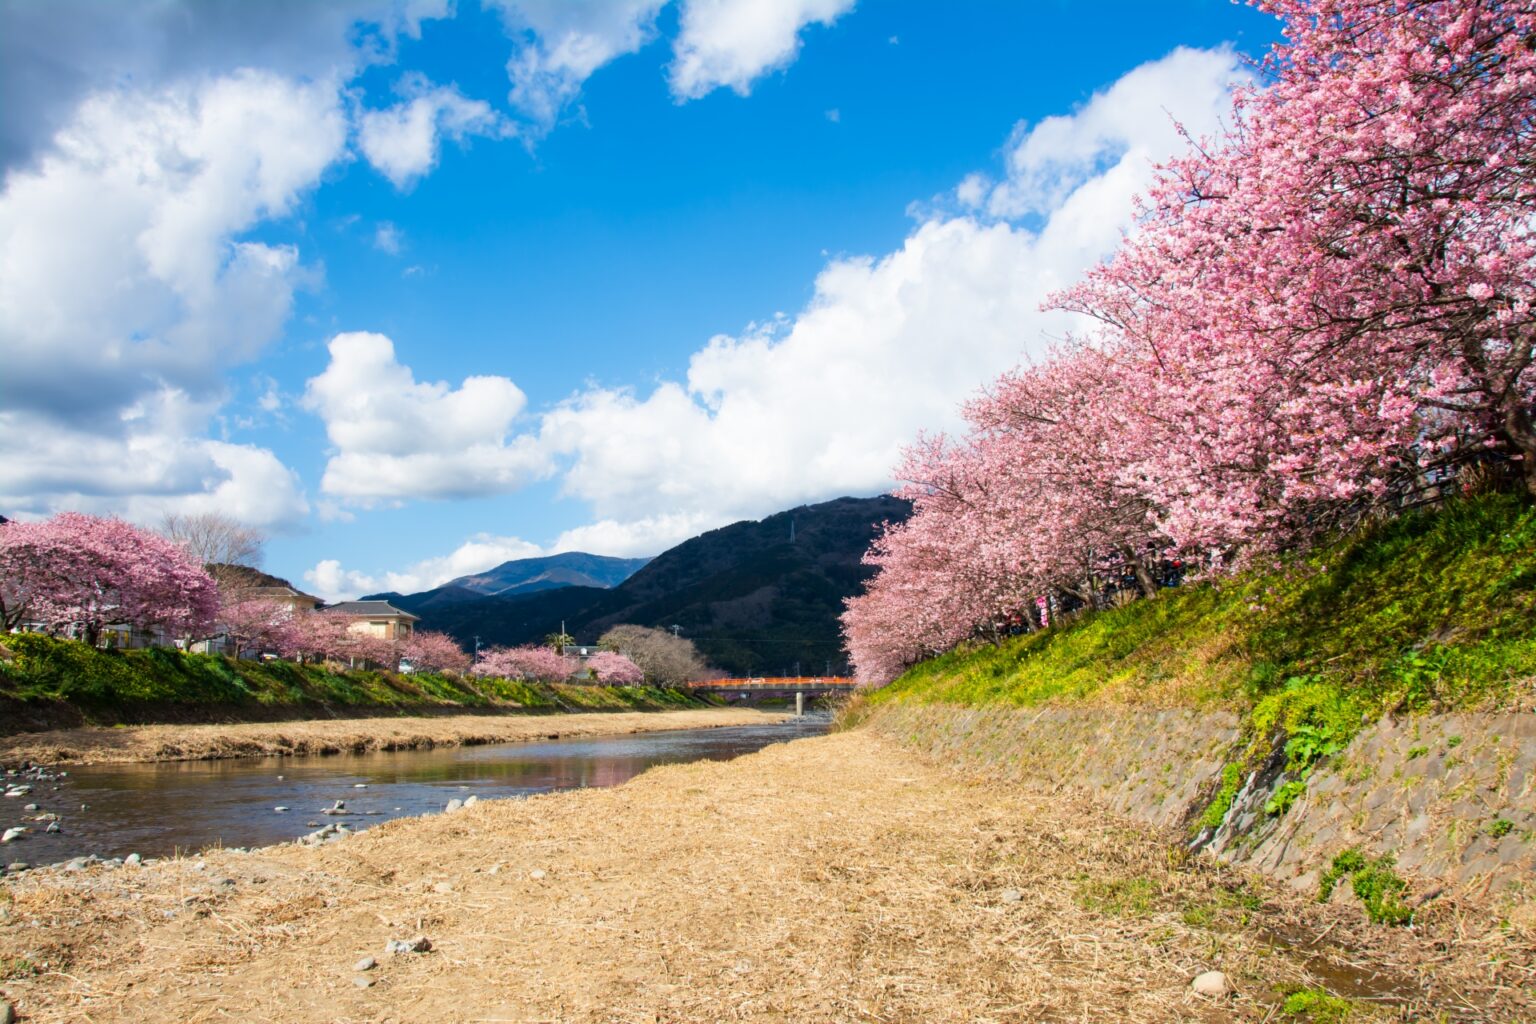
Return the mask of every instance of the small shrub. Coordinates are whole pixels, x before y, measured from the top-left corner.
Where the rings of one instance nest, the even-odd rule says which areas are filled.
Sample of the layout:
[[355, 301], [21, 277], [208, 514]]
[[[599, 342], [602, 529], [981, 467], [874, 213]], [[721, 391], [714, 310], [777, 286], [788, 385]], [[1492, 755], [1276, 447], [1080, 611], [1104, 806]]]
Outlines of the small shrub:
[[856, 692], [840, 700], [833, 704], [831, 730], [837, 732], [847, 731], [855, 728], [867, 720], [874, 708], [865, 692]]
[[1285, 783], [1278, 788], [1265, 806], [1266, 814], [1277, 817], [1285, 814], [1296, 801], [1306, 792], [1307, 786], [1306, 782], [1301, 780], [1294, 780]]
[[1282, 1010], [1285, 1014], [1303, 1019], [1312, 1024], [1345, 1024], [1352, 1016], [1352, 1007], [1349, 1001], [1320, 989], [1302, 989], [1288, 994], [1282, 1005]]
[[1219, 828], [1225, 819], [1241, 787], [1244, 773], [1243, 765], [1239, 763], [1229, 763], [1223, 767], [1221, 777], [1221, 786], [1204, 812], [1200, 821], [1201, 826], [1212, 829]]
[[1501, 818], [1497, 818], [1492, 821], [1486, 826], [1485, 831], [1490, 837], [1497, 838], [1502, 838], [1510, 834], [1514, 829], [1514, 824], [1507, 819]]
[[1338, 854], [1320, 880], [1318, 901], [1327, 902], [1340, 880], [1350, 878], [1353, 892], [1363, 903], [1368, 917], [1374, 924], [1405, 925], [1411, 922], [1413, 911], [1400, 900], [1409, 886], [1393, 871], [1394, 859], [1388, 855], [1368, 860], [1358, 848], [1349, 848]]

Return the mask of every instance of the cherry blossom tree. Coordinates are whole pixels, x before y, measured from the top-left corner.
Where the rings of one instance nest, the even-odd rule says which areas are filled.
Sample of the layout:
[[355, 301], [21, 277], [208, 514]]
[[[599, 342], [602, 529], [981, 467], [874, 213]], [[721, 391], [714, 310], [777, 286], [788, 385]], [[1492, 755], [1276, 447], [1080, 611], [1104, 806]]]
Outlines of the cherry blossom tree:
[[1299, 545], [1410, 492], [1449, 458], [1489, 457], [1517, 467], [1528, 492], [1536, 496], [1536, 117], [1536, 6], [1504, 0], [1257, 0], [1284, 21], [1285, 40], [1264, 62], [1257, 85], [1237, 91], [1228, 130], [1159, 169], [1132, 234], [1110, 262], [1052, 301], [1093, 318], [1100, 327], [1041, 363], [1006, 376], [966, 409], [971, 431], [959, 440], [919, 440], [900, 471], [917, 509], [911, 522], [885, 532], [869, 554], [878, 574], [843, 617], [848, 644], [863, 678], [888, 679], [915, 658], [985, 632], [988, 619], [1034, 590], [1038, 601], [1058, 592], [1093, 605], [1104, 576], [1134, 576], [1144, 594], [1154, 592], [1153, 564], [1170, 555], [1230, 570], [1260, 551]]
[[644, 673], [634, 661], [622, 654], [610, 651], [600, 651], [586, 661], [586, 666], [598, 681], [606, 685], [625, 686], [638, 685], [644, 681]]
[[1505, 456], [1520, 466], [1527, 490], [1536, 495], [1536, 379], [1532, 367], [1536, 330], [1536, 162], [1532, 158], [1536, 85], [1536, 8], [1498, 0], [1261, 0], [1285, 21], [1286, 41], [1266, 61], [1267, 82], [1238, 93], [1231, 130], [1163, 168], [1150, 192], [1138, 230], [1110, 263], [1061, 298], [1061, 305], [1093, 315], [1107, 328], [1098, 340], [1115, 357], [1146, 415], [1177, 442], [1152, 451], [1131, 469], [1163, 512], [1160, 525], [1184, 547], [1272, 547], [1294, 542], [1334, 523], [1337, 509], [1380, 501], [1435, 457], [1465, 448]]
[[655, 685], [675, 686], [710, 677], [712, 671], [691, 639], [675, 635], [667, 630], [630, 624], [621, 624], [604, 631], [598, 642], [600, 647], [625, 655], [640, 667], [646, 679]]
[[176, 545], [162, 537], [115, 518], [65, 512], [37, 523], [6, 522], [0, 528], [0, 614], [9, 628], [23, 622], [36, 622], [51, 633], [73, 632], [94, 645], [108, 625], [123, 625], [142, 630], [159, 630], [176, 639], [205, 633], [219, 611], [215, 582]]
[[416, 630], [400, 644], [400, 654], [416, 671], [463, 672], [470, 668], [472, 659], [450, 635], [439, 632]]
[[284, 655], [302, 660], [320, 660], [340, 662], [353, 667], [373, 663], [393, 670], [399, 664], [400, 646], [398, 642], [352, 628], [356, 619], [327, 610], [295, 616]]
[[289, 651], [294, 647], [301, 630], [298, 616], [290, 605], [279, 601], [243, 598], [237, 593], [224, 592], [217, 620], [217, 630], [227, 637], [236, 658], [246, 651]]
[[970, 430], [962, 439], [924, 438], [907, 450], [899, 475], [911, 482], [896, 492], [914, 503], [913, 517], [883, 533], [865, 561], [878, 569], [865, 594], [849, 602], [844, 631], [861, 680], [885, 681], [914, 661], [972, 637], [995, 638], [1000, 632], [1035, 624], [1033, 610], [1039, 597], [1065, 593], [1079, 605], [1100, 606], [1110, 589], [1128, 577], [1144, 596], [1157, 591], [1154, 569], [1168, 544], [1154, 524], [1154, 508], [1123, 469], [1153, 445], [1156, 435], [1140, 429], [1113, 364], [1090, 348], [1056, 350], [1042, 363], [1017, 369], [965, 407]]
[[561, 682], [568, 679], [580, 668], [577, 660], [545, 647], [529, 645], [509, 648], [497, 647], [484, 649], [469, 671], [476, 676]]

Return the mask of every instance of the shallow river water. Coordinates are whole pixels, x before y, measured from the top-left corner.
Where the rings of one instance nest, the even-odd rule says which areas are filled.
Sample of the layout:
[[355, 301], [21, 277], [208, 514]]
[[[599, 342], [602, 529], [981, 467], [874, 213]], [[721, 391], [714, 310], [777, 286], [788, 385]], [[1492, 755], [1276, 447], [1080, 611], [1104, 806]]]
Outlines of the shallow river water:
[[[0, 828], [25, 824], [30, 830], [25, 840], [3, 846], [0, 863], [23, 861], [38, 866], [92, 853], [105, 858], [137, 852], [146, 857], [201, 850], [209, 846], [252, 847], [292, 840], [331, 822], [357, 830], [391, 818], [442, 811], [450, 799], [520, 797], [557, 790], [617, 785], [654, 766], [700, 760], [727, 760], [774, 743], [827, 731], [826, 717], [809, 716], [780, 724], [649, 733], [542, 742], [351, 755], [101, 766], [70, 769], [64, 779], [36, 784], [28, 797], [6, 799], [0, 810]], [[50, 812], [60, 815], [62, 831], [49, 835], [33, 816]], [[346, 815], [322, 815], [339, 800], [345, 802]], [[22, 809], [28, 802], [39, 804], [37, 812]]]

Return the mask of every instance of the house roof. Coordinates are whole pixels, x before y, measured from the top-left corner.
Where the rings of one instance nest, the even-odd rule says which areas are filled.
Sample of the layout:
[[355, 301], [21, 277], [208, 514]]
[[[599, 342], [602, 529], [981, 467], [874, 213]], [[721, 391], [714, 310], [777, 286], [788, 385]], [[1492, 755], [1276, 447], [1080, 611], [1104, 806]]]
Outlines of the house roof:
[[298, 598], [313, 602], [317, 605], [321, 603], [321, 599], [312, 595], [297, 590], [290, 586], [262, 586], [248, 588], [242, 591], [243, 595], [253, 600], [260, 600]]
[[362, 617], [399, 617], [419, 622], [419, 617], [395, 607], [387, 601], [378, 600], [341, 602], [324, 609], [329, 612]]

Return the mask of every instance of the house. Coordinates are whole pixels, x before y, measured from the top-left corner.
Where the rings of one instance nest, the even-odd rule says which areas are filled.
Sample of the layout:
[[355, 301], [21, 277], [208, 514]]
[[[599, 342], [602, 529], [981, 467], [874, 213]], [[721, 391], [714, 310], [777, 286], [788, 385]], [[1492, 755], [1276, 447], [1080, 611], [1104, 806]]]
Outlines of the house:
[[351, 621], [347, 627], [350, 631], [386, 640], [404, 640], [410, 636], [419, 617], [397, 608], [385, 600], [345, 601], [326, 608], [327, 613], [348, 617]]

